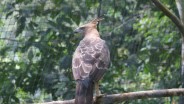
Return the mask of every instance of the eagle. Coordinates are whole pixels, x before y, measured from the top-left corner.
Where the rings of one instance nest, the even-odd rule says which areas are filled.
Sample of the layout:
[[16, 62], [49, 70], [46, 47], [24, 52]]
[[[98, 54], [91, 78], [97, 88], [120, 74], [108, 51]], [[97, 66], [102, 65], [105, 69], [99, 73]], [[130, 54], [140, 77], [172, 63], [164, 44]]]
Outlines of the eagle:
[[83, 37], [76, 49], [73, 55], [72, 62], [72, 70], [74, 78], [76, 81], [75, 103], [76, 104], [92, 104], [93, 102], [93, 90], [95, 86], [96, 96], [98, 96], [100, 95], [98, 83], [99, 81], [103, 76], [109, 67], [110, 61], [110, 53], [108, 47], [106, 43], [102, 38], [101, 40], [99, 33], [97, 29], [97, 26], [98, 22], [102, 20], [104, 18], [96, 18], [86, 24], [81, 26], [74, 30], [75, 33], [80, 33]]

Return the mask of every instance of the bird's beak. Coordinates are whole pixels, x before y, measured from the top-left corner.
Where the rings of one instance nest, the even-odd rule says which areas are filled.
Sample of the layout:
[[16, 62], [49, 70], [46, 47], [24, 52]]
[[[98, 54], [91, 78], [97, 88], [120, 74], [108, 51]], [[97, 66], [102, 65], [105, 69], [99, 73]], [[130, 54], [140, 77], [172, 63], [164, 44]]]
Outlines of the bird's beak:
[[80, 31], [80, 29], [78, 28], [74, 30], [74, 33], [79, 33]]

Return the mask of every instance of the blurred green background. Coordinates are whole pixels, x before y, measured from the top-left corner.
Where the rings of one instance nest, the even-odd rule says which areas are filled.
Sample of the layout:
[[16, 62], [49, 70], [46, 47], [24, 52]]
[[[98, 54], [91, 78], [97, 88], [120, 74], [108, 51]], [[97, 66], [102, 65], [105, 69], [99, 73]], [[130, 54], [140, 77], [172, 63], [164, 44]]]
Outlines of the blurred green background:
[[[73, 99], [75, 92], [75, 82], [72, 75], [71, 64], [72, 55], [75, 49], [82, 37], [78, 34], [73, 34], [73, 30], [80, 25], [86, 23], [92, 19], [99, 16], [103, 16], [105, 19], [100, 23], [98, 28], [103, 39], [107, 41], [111, 54], [111, 67], [106, 73], [100, 84], [101, 93], [110, 94], [156, 89], [178, 88], [181, 87], [180, 72], [181, 62], [181, 43], [179, 30], [176, 27], [167, 17], [154, 6], [150, 0], [1, 0], [0, 5], [0, 104], [25, 104], [60, 100]], [[139, 100], [135, 100], [122, 102], [122, 104], [174, 104], [178, 101], [178, 97], [169, 97], [167, 98], [156, 98]], [[177, 9], [174, 0], [161, 0], [163, 4], [167, 7], [174, 13], [178, 15]]]

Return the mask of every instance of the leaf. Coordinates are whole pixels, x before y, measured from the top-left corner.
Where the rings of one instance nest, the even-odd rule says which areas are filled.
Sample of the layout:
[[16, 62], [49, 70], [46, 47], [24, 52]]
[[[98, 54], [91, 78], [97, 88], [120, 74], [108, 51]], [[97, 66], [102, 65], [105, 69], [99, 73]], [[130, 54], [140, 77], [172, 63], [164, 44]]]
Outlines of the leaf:
[[76, 11], [72, 13], [71, 16], [72, 19], [78, 26], [81, 20], [80, 15], [80, 11]]
[[60, 61], [60, 66], [65, 69], [70, 67], [71, 61], [71, 57], [69, 56], [65, 56], [61, 58]]
[[16, 0], [16, 3], [20, 3], [26, 0]]
[[8, 51], [8, 50], [11, 48], [7, 46], [0, 49], [0, 54], [1, 56], [5, 56]]
[[10, 10], [6, 15], [6, 19], [11, 15], [12, 15], [14, 11]]
[[52, 27], [56, 27], [58, 25], [56, 23], [50, 20], [48, 20], [48, 24], [52, 26]]
[[31, 61], [33, 59], [34, 55], [33, 54], [33, 50], [31, 49], [29, 49], [28, 54], [28, 59]]
[[16, 36], [17, 37], [21, 32], [22, 34], [23, 29], [24, 31], [26, 19], [24, 16], [22, 16], [18, 18], [17, 23]]
[[32, 21], [29, 23], [29, 26], [32, 30], [36, 28], [33, 27], [38, 27], [38, 24]]

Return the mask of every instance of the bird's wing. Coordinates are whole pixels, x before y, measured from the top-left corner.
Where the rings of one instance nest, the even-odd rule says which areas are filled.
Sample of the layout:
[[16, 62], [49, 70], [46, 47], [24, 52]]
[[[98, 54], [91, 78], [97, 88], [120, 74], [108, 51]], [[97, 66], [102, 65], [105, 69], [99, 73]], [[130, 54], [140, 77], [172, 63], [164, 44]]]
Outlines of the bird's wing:
[[105, 71], [106, 70], [108, 69], [110, 61], [110, 57], [109, 50], [104, 40], [100, 39], [94, 40], [85, 40], [85, 39], [81, 41], [74, 54], [72, 62], [72, 67], [73, 73], [75, 80], [80, 79], [90, 78], [95, 81], [96, 81], [100, 80], [103, 75]]

